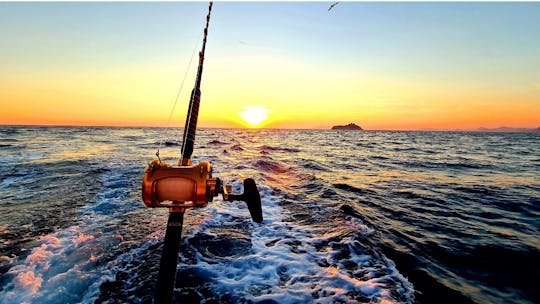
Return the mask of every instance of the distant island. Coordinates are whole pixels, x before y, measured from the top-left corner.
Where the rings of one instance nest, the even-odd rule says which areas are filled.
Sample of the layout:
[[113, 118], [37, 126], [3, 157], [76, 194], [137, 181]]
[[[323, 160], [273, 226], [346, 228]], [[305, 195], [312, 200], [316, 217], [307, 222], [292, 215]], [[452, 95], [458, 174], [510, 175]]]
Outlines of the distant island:
[[332, 130], [364, 130], [361, 127], [353, 123], [350, 123], [346, 125], [337, 125], [332, 127]]

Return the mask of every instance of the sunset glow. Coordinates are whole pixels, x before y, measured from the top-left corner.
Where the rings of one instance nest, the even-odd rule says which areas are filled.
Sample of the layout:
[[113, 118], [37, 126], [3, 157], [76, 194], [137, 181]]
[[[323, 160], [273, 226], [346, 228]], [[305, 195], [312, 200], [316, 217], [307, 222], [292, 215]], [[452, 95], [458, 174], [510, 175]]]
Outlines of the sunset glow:
[[245, 122], [251, 127], [255, 127], [259, 125], [267, 119], [268, 115], [268, 110], [262, 107], [254, 106], [248, 106], [241, 112], [239, 114], [244, 121]]
[[[216, 2], [209, 31], [201, 89], [199, 127], [329, 128], [333, 125], [353, 122], [367, 129], [465, 129], [501, 127], [536, 128], [540, 126], [540, 39], [540, 3], [377, 3], [345, 2], [328, 12], [328, 3], [318, 2], [239, 2]], [[196, 2], [144, 3], [29, 3], [0, 3], [0, 35], [4, 38], [0, 52], [0, 124], [165, 126], [185, 71], [187, 76], [171, 124], [182, 127], [197, 68], [197, 54], [207, 11], [207, 3]], [[188, 67], [192, 53], [193, 63]]]

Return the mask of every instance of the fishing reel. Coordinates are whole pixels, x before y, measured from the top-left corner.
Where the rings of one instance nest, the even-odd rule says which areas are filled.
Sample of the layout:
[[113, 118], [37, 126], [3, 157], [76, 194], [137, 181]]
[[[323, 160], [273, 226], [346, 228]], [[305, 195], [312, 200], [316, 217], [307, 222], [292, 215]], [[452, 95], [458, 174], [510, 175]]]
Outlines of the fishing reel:
[[233, 194], [231, 185], [225, 184], [218, 178], [212, 178], [212, 168], [210, 162], [202, 161], [195, 165], [187, 166], [173, 167], [158, 160], [152, 160], [149, 164], [144, 174], [142, 184], [142, 194], [144, 204], [148, 207], [168, 207], [172, 211], [178, 211], [183, 212], [186, 208], [197, 207], [204, 207], [216, 197], [221, 194], [224, 201], [243, 201], [247, 203], [247, 207], [254, 222], [261, 223], [263, 220], [260, 195], [254, 180], [250, 178], [244, 180], [244, 193], [240, 194]]

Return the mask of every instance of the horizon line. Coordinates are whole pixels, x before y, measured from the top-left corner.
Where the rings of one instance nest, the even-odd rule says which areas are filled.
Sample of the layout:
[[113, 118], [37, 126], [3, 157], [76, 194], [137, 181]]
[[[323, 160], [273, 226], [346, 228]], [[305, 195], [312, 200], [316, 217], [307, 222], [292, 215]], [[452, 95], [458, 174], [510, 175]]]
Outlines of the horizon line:
[[[501, 126], [493, 128], [480, 127], [470, 128], [429, 128], [407, 129], [366, 129], [362, 128], [362, 130], [332, 130], [331, 127], [327, 128], [296, 128], [262, 127], [258, 128], [240, 127], [218, 127], [200, 126], [201, 129], [223, 129], [246, 130], [315, 130], [326, 131], [324, 130], [333, 131], [413, 131], [436, 132], [448, 132], [452, 131], [457, 132], [491, 131], [504, 130], [529, 130], [531, 131], [540, 130], [540, 127], [515, 127]], [[64, 124], [6, 124], [0, 123], [0, 127], [63, 127], [82, 128], [86, 127], [95, 128], [167, 128], [177, 128], [181, 129], [181, 127], [161, 126], [112, 125], [94, 125], [90, 124], [86, 125]]]

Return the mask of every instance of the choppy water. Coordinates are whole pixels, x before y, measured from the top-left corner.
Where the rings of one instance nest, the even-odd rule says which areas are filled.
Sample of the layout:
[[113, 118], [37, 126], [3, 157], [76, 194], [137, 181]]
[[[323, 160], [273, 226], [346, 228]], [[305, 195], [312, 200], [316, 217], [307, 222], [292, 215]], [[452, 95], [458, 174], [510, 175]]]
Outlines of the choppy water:
[[[375, 132], [201, 129], [198, 134], [194, 160], [211, 160], [215, 175], [233, 184], [240, 191], [242, 178], [254, 177], [261, 192], [265, 219], [262, 224], [252, 224], [245, 206], [216, 200], [206, 208], [188, 211], [185, 217], [176, 293], [176, 301], [239, 303], [340, 303], [540, 303], [540, 293], [537, 285], [540, 280], [540, 135], [523, 133]], [[0, 127], [0, 303], [151, 303], [167, 216], [166, 210], [144, 208], [140, 197], [140, 182], [146, 163], [152, 158], [163, 129], [27, 127]], [[179, 148], [177, 142], [169, 141], [160, 153], [170, 163], [175, 163]]]

